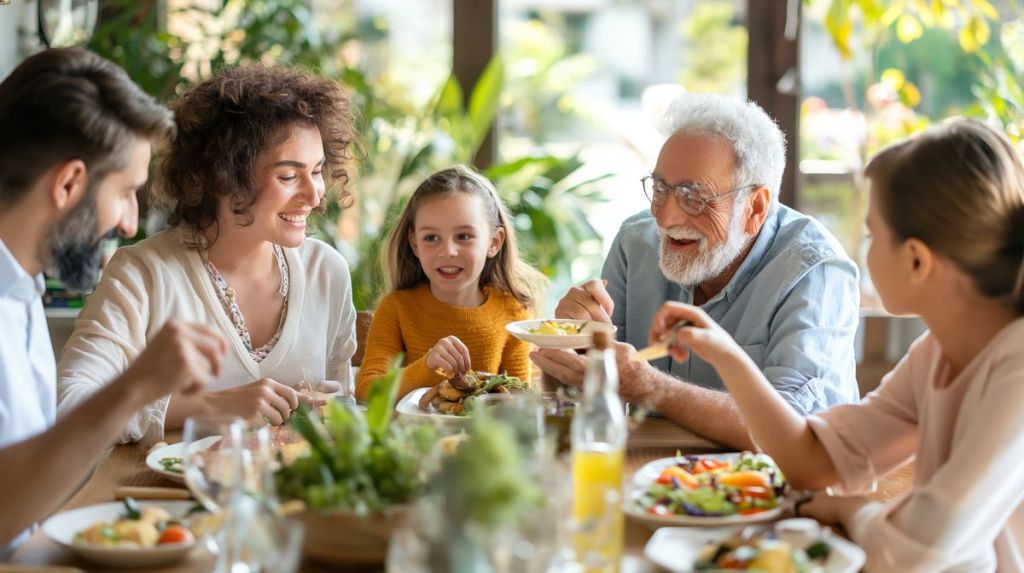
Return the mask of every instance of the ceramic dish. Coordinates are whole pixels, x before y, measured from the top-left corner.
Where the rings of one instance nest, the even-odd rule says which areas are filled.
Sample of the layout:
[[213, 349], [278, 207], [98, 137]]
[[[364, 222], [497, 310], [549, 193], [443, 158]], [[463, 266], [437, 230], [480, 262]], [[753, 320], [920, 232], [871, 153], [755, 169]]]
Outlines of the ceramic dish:
[[[182, 559], [196, 546], [196, 542], [162, 545], [151, 548], [111, 547], [74, 542], [74, 536], [100, 521], [116, 521], [124, 514], [125, 506], [123, 502], [111, 502], [69, 510], [55, 515], [42, 524], [42, 530], [53, 541], [67, 548], [88, 560], [105, 566], [118, 567], [149, 568], [173, 563]], [[173, 516], [183, 516], [194, 506], [194, 502], [182, 501], [140, 501], [140, 506], [157, 506], [166, 510]]]
[[409, 419], [437, 424], [437, 425], [459, 427], [467, 427], [470, 422], [470, 416], [462, 416], [426, 411], [420, 408], [419, 404], [420, 398], [431, 388], [419, 388], [404, 396], [397, 404], [395, 409], [399, 416]]
[[[666, 570], [675, 573], [694, 573], [693, 563], [697, 560], [701, 551], [706, 545], [719, 543], [738, 530], [734, 527], [704, 528], [677, 528], [665, 527], [655, 532], [645, 547], [644, 553], [646, 557]], [[822, 573], [857, 573], [865, 560], [864, 551], [853, 543], [835, 535], [825, 534], [817, 538], [828, 544], [830, 551], [823, 565], [813, 571]], [[722, 569], [700, 570], [700, 573], [716, 573]], [[787, 520], [782, 520], [779, 525], [784, 524]]]
[[[615, 333], [617, 329], [613, 324], [593, 321], [557, 319], [537, 319], [514, 322], [506, 325], [506, 330], [516, 338], [534, 344], [540, 348], [563, 349], [567, 350], [578, 349], [584, 349], [590, 347], [593, 333], [598, 332]], [[540, 334], [533, 331], [539, 328], [544, 323], [550, 321], [560, 324], [570, 324], [582, 327], [581, 331], [575, 334]]]
[[[634, 473], [628, 488], [624, 510], [629, 517], [653, 529], [666, 526], [684, 526], [707, 527], [744, 525], [776, 520], [782, 515], [785, 503], [785, 497], [780, 497], [778, 506], [759, 513], [744, 515], [739, 514], [702, 516], [681, 514], [663, 515], [650, 514], [638, 505], [637, 501], [665, 469], [677, 464], [678, 458], [668, 457], [654, 460], [646, 464]], [[734, 462], [739, 459], [740, 453], [708, 454], [694, 457], [707, 458], [720, 461]]]

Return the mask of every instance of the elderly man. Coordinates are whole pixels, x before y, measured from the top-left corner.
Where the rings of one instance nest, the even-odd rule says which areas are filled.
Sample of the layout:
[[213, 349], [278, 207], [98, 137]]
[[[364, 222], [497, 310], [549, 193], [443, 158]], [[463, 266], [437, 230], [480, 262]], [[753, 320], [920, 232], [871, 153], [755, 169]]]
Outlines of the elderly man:
[[[634, 347], [646, 346], [652, 317], [664, 301], [678, 301], [698, 305], [735, 338], [792, 407], [803, 415], [859, 399], [855, 375], [854, 339], [858, 323], [858, 272], [837, 241], [816, 221], [778, 203], [777, 196], [785, 165], [785, 141], [776, 124], [755, 104], [714, 95], [684, 94], [671, 104], [665, 120], [669, 137], [661, 149], [654, 172], [641, 181], [652, 208], [626, 219], [614, 241], [601, 277], [570, 290], [557, 306], [555, 316], [610, 322], [618, 326], [620, 391], [624, 399], [653, 408], [681, 426], [716, 441], [736, 447], [754, 447], [741, 417], [714, 370], [696, 355], [681, 363], [664, 358], [648, 363], [627, 360]], [[582, 384], [584, 357], [556, 350], [539, 350], [530, 355], [544, 372], [572, 385]]]
[[22, 63], [0, 86], [0, 240], [0, 468], [0, 561], [27, 537], [27, 526], [53, 512], [79, 485], [128, 419], [143, 405], [171, 392], [196, 390], [217, 373], [226, 344], [213, 330], [201, 325], [169, 324], [121, 376], [79, 407], [56, 422], [56, 367], [41, 302], [43, 268], [53, 266], [68, 285], [87, 289], [98, 275], [99, 238], [114, 229], [133, 236], [137, 227], [136, 192], [147, 179], [152, 144], [164, 138], [173, 128], [171, 113], [139, 89], [119, 67], [85, 50], [60, 49], [41, 52]]

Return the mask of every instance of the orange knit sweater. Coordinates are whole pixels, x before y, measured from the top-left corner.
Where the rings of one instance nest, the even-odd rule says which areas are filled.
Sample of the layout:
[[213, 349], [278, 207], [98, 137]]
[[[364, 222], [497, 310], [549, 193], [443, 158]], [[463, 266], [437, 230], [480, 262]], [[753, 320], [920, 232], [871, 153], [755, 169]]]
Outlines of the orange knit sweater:
[[457, 336], [470, 351], [472, 369], [483, 372], [499, 373], [504, 372], [528, 381], [530, 373], [529, 345], [509, 335], [504, 327], [510, 322], [531, 318], [530, 313], [511, 295], [495, 288], [485, 288], [485, 302], [477, 307], [456, 307], [438, 301], [430, 291], [429, 284], [425, 283], [415, 288], [394, 291], [383, 298], [374, 313], [366, 343], [366, 351], [356, 379], [356, 397], [365, 399], [374, 380], [384, 374], [393, 358], [400, 352], [406, 352], [399, 398], [417, 388], [433, 386], [445, 378], [426, 367], [426, 354], [442, 337]]

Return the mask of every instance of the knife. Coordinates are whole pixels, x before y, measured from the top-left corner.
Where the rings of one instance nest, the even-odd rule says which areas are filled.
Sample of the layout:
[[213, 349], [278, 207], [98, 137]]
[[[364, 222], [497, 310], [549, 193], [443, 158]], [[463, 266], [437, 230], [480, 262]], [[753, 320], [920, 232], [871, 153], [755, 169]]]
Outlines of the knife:
[[637, 351], [628, 357], [630, 361], [649, 361], [659, 359], [668, 355], [668, 349], [669, 343], [675, 336], [678, 331], [684, 327], [692, 325], [690, 321], [682, 320], [674, 324], [667, 333], [656, 343]]
[[191, 500], [192, 496], [189, 490], [180, 488], [164, 487], [151, 487], [123, 486], [115, 489], [114, 494], [115, 499], [122, 500], [128, 497], [143, 500]]
[[86, 573], [78, 567], [66, 566], [32, 565], [0, 564], [0, 573]]

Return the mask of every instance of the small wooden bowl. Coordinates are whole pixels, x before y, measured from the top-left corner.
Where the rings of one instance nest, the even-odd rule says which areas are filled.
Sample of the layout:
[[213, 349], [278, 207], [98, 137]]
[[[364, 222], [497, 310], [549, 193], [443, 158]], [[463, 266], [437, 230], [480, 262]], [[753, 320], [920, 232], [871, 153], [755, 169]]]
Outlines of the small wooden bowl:
[[383, 564], [386, 558], [390, 539], [395, 530], [403, 524], [411, 512], [411, 505], [399, 505], [384, 509], [383, 511], [362, 517], [350, 511], [338, 509], [325, 512], [307, 510], [292, 516], [305, 525], [305, 536], [303, 550], [304, 555], [316, 560], [334, 564]]

